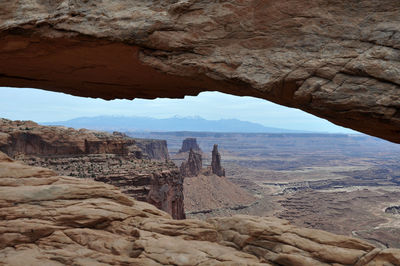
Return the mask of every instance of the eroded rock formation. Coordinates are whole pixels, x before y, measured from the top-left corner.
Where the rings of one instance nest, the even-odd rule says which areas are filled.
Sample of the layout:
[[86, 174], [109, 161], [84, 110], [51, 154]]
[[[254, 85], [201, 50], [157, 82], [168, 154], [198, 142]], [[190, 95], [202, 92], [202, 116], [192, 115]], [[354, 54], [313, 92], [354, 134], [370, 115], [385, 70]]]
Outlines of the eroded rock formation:
[[162, 264], [185, 265], [307, 265], [328, 265], [400, 265], [400, 249], [379, 249], [358, 239], [335, 235], [322, 231], [295, 227], [281, 219], [244, 216], [238, 216], [226, 218], [214, 218], [207, 221], [193, 220], [173, 221], [168, 214], [147, 203], [136, 201], [118, 191], [115, 187], [99, 182], [71, 177], [59, 176], [51, 170], [23, 165], [13, 161], [0, 151], [0, 264], [5, 265], [49, 265], [91, 265], [96, 264], [119, 265], [158, 265]]
[[199, 153], [193, 151], [193, 149], [190, 149], [187, 161], [183, 162], [180, 167], [180, 171], [183, 177], [193, 177], [197, 176], [201, 173], [202, 167], [202, 155]]
[[51, 127], [41, 126], [31, 121], [12, 121], [5, 119], [0, 119], [0, 150], [13, 157], [20, 155], [37, 155], [41, 156], [54, 155], [74, 155], [97, 154], [113, 154], [130, 156], [134, 158], [143, 158], [143, 153], [135, 144], [135, 140], [116, 135], [112, 135], [104, 132], [91, 131], [83, 129], [79, 130], [75, 130], [71, 128], [61, 127]]
[[[180, 169], [181, 172], [184, 177], [193, 177], [197, 176], [201, 173], [205, 175], [212, 175], [214, 174], [218, 176], [225, 176], [225, 169], [221, 165], [221, 156], [218, 150], [218, 145], [214, 143], [212, 154], [211, 166], [210, 166], [202, 170], [202, 158], [201, 151], [199, 147], [195, 138], [187, 138], [182, 142], [182, 147], [179, 151], [179, 153], [185, 152], [188, 148], [190, 150], [187, 161], [182, 162]], [[196, 147], [194, 149], [190, 147]]]
[[[206, 218], [212, 212], [218, 211], [220, 215], [225, 215], [230, 210], [247, 206], [255, 202], [255, 198], [247, 191], [226, 178], [222, 178], [213, 172], [213, 168], [209, 166], [202, 168], [202, 154], [190, 149], [187, 160], [181, 163], [180, 170], [181, 174], [184, 178], [184, 203], [186, 216], [192, 218], [197, 217]], [[224, 169], [221, 168], [219, 163], [220, 168], [216, 168], [223, 172], [223, 176], [225, 176]], [[184, 154], [182, 153], [178, 153], [178, 157]]]
[[[110, 134], [103, 132], [84, 130], [75, 130], [71, 128], [42, 126], [30, 121], [13, 121], [0, 119], [0, 150], [11, 156], [31, 165], [51, 168], [60, 174], [85, 178], [90, 178], [117, 186], [125, 193], [139, 200], [148, 202], [167, 212], [177, 219], [185, 218], [183, 203], [183, 179], [178, 168], [172, 162], [154, 161], [142, 158], [156, 157], [160, 159], [168, 155], [165, 141], [158, 141], [146, 140], [132, 139], [120, 133]], [[155, 147], [155, 152], [150, 148]]]
[[202, 152], [197, 142], [196, 138], [187, 138], [183, 140], [181, 149], [178, 151], [179, 153], [188, 152], [191, 150], [196, 151], [194, 152], [200, 153]]
[[394, 0], [327, 1], [323, 0], [307, 1], [300, 0], [198, 1], [132, 1], [120, 0], [107, 2], [87, 1], [1, 1], [0, 6], [0, 54], [2, 61], [0, 68], [0, 86], [32, 87], [64, 92], [76, 95], [109, 99], [128, 98], [182, 97], [186, 95], [195, 95], [201, 91], [216, 90], [237, 95], [255, 96], [288, 106], [298, 108], [338, 124], [395, 142], [400, 142], [399, 93], [400, 5]]
[[218, 150], [218, 145], [216, 144], [214, 144], [212, 152], [212, 158], [211, 167], [212, 173], [217, 175], [220, 176], [225, 176], [225, 170], [221, 165], [221, 156]]
[[167, 141], [163, 140], [156, 140], [150, 139], [152, 140], [139, 139], [135, 139], [136, 143], [135, 143], [150, 159], [159, 160], [166, 161], [164, 160], [169, 160], [169, 155], [167, 145]]

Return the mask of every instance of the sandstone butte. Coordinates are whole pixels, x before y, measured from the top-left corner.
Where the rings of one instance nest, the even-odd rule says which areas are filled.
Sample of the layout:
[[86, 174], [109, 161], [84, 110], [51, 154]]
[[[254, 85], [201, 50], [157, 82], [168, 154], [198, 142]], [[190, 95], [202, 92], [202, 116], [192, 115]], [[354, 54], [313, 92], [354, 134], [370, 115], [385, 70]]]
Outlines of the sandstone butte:
[[[228, 0], [224, 1], [168, 0], [64, 1], [0, 1], [0, 86], [27, 87], [39, 88], [88, 97], [100, 97], [105, 99], [126, 98], [182, 97], [212, 90], [238, 95], [254, 96], [308, 112], [337, 124], [391, 141], [400, 143], [400, 62], [400, 5], [394, 0], [339, 0], [335, 1], [315, 0]], [[273, 218], [238, 216], [230, 218], [214, 218], [207, 221], [190, 220], [176, 221], [149, 204], [134, 201], [107, 184], [56, 175], [53, 171], [21, 165], [1, 154], [0, 181], [0, 260], [2, 264], [26, 265], [28, 260], [32, 265], [61, 264], [73, 265], [108, 264], [179, 264], [184, 265], [231, 264], [327, 265], [400, 265], [400, 251], [393, 249], [380, 250], [362, 241], [315, 230], [297, 228], [284, 221]]]
[[187, 138], [183, 140], [181, 149], [177, 152], [180, 153], [188, 152], [191, 150], [198, 153], [202, 153], [202, 151], [199, 146], [197, 142], [196, 138]]
[[357, 239], [317, 230], [300, 228], [290, 225], [287, 221], [270, 217], [239, 216], [214, 218], [204, 221], [188, 219], [184, 220], [173, 220], [170, 215], [145, 202], [136, 201], [120, 192], [117, 188], [104, 183], [72, 177], [60, 176], [48, 169], [23, 165], [14, 161], [0, 151], [0, 265], [164, 265], [333, 265], [400, 265], [400, 249], [379, 249], [366, 242]]

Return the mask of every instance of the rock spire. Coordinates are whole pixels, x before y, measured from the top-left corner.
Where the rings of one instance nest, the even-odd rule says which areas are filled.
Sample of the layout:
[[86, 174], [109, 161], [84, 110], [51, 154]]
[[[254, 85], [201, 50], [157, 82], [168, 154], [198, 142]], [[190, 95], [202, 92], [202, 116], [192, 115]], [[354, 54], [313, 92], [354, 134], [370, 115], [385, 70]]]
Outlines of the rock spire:
[[196, 152], [192, 149], [190, 149], [188, 159], [187, 161], [182, 163], [180, 169], [182, 176], [187, 177], [193, 177], [199, 175], [202, 169], [202, 155]]
[[225, 176], [225, 170], [221, 165], [221, 156], [219, 152], [218, 151], [218, 145], [216, 144], [214, 144], [212, 152], [212, 161], [211, 163], [212, 173], [217, 175], [220, 176]]

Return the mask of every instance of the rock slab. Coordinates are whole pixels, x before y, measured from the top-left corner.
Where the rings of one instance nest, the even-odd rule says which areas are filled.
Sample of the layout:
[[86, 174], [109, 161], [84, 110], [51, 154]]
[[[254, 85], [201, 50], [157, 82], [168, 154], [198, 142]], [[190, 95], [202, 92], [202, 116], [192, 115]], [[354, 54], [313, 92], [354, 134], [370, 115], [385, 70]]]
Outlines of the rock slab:
[[91, 180], [60, 176], [48, 169], [28, 166], [15, 162], [0, 151], [0, 265], [162, 265], [168, 264], [179, 265], [357, 265], [400, 265], [400, 249], [379, 249], [363, 241], [353, 238], [331, 234], [323, 231], [301, 228], [290, 225], [287, 221], [275, 218], [244, 216], [213, 218], [206, 221], [194, 220], [172, 220], [170, 215], [145, 202], [137, 201], [123, 194], [113, 186]]

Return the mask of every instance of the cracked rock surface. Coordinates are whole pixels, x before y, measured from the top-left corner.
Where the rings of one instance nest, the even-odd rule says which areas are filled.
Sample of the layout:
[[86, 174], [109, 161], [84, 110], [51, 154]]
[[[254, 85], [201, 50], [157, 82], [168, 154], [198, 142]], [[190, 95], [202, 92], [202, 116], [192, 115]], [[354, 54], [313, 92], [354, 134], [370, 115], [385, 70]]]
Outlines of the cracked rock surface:
[[174, 220], [166, 213], [147, 203], [136, 201], [109, 185], [91, 180], [60, 176], [47, 169], [23, 165], [0, 153], [0, 264], [7, 265], [51, 265], [251, 265], [400, 265], [400, 251], [396, 249], [379, 249], [363, 241], [353, 238], [336, 235], [322, 231], [295, 227], [284, 220], [268, 217], [239, 216], [215, 218], [204, 221], [191, 219], [185, 220]]
[[222, 1], [174, 0], [160, 1], [156, 0], [76, 1], [67, 0], [51, 1], [27, 0], [17, 1], [0, 2], [0, 54], [2, 61], [0, 68], [0, 86], [31, 87], [64, 92], [76, 95], [109, 99], [126, 98], [182, 97], [186, 95], [194, 95], [202, 91], [215, 90], [232, 94], [253, 96], [269, 100], [286, 106], [298, 108], [341, 125], [395, 142], [400, 142], [399, 90], [400, 86], [400, 7], [397, 1], [389, 0], [376, 1], [372, 0], [331, 1], [319, 0], [226, 0]]

